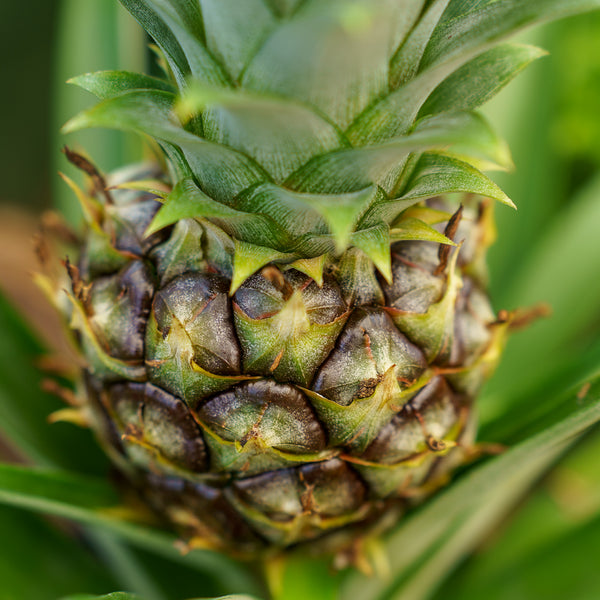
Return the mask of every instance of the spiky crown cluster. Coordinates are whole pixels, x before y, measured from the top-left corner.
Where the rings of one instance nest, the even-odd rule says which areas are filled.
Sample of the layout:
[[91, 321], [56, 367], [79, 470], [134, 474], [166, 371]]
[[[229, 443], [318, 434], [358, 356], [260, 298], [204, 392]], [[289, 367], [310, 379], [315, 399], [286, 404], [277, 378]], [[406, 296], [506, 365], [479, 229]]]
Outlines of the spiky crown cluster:
[[366, 255], [387, 280], [391, 280], [390, 244], [399, 240], [426, 240], [449, 243], [444, 236], [406, 209], [424, 199], [447, 192], [468, 192], [511, 203], [504, 193], [479, 169], [510, 167], [509, 151], [475, 108], [499, 91], [513, 76], [542, 52], [534, 47], [496, 42], [523, 25], [551, 14], [551, 8], [528, 3], [452, 0], [203, 0], [121, 0], [159, 45], [167, 78], [161, 79], [125, 72], [102, 72], [75, 77], [72, 82], [96, 94], [103, 102], [69, 121], [66, 130], [97, 126], [129, 130], [155, 137], [167, 154], [175, 186], [147, 230], [149, 234], [187, 217], [210, 219], [235, 240], [231, 293], [254, 271], [271, 262], [291, 264], [313, 276], [323, 262], [319, 257], [336, 255], [353, 246]]

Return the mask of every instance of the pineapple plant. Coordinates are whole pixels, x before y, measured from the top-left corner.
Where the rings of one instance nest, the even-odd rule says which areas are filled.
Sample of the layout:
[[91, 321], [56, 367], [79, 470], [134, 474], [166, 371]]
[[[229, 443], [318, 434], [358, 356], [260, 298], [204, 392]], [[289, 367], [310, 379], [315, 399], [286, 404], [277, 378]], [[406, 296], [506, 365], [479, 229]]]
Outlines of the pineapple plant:
[[310, 552], [338, 552], [339, 566], [349, 557], [361, 566], [360, 544], [394, 525], [410, 507], [436, 489], [475, 452], [476, 396], [495, 366], [515, 314], [494, 312], [486, 295], [485, 251], [494, 238], [492, 202], [513, 203], [482, 171], [512, 166], [506, 146], [477, 109], [542, 52], [535, 48], [502, 41], [523, 25], [597, 6], [595, 2], [378, 2], [370, 1], [240, 2], [122, 1], [154, 39], [164, 78], [118, 71], [89, 73], [71, 81], [100, 97], [100, 103], [69, 121], [66, 131], [101, 126], [133, 131], [151, 138], [159, 156], [156, 164], [131, 166], [105, 177], [81, 153], [66, 149], [67, 158], [89, 175], [89, 190], [79, 189], [70, 179], [88, 224], [85, 239], [65, 262], [65, 275], [54, 284], [55, 297], [70, 321], [84, 364], [74, 408], [55, 416], [89, 424], [120, 473], [121, 485], [184, 536], [186, 546], [221, 550], [242, 558], [268, 557], [296, 548]]
[[[330, 550], [395, 520], [409, 502], [435, 488], [468, 454], [475, 434], [473, 400], [498, 358], [511, 315], [495, 315], [485, 294], [485, 251], [493, 237], [490, 199], [512, 203], [480, 169], [511, 166], [506, 146], [476, 109], [541, 52], [536, 48], [494, 43], [532, 11], [498, 3], [396, 2], [124, 2], [156, 42], [166, 77], [157, 78], [124, 72], [89, 73], [71, 81], [101, 98], [101, 103], [70, 120], [65, 131], [98, 126], [129, 130], [154, 138], [163, 153], [162, 165], [115, 173], [109, 184], [88, 160], [67, 149], [67, 157], [90, 175], [94, 191], [78, 193], [89, 227], [77, 262], [66, 262], [71, 288], [68, 310], [84, 359], [85, 400], [82, 411], [124, 477], [150, 506], [182, 531], [191, 546], [218, 548], [249, 558], [306, 542]], [[456, 36], [478, 14], [478, 29]], [[443, 197], [462, 194], [464, 208]]]
[[[69, 312], [86, 364], [84, 413], [117, 466], [148, 504], [183, 531], [191, 546], [218, 548], [249, 558], [304, 543], [330, 550], [395, 520], [409, 502], [435, 488], [470, 451], [474, 434], [473, 400], [497, 359], [511, 316], [495, 315], [486, 296], [485, 250], [493, 238], [490, 199], [512, 203], [478, 167], [508, 167], [510, 158], [503, 143], [474, 109], [540, 52], [525, 46], [493, 47], [482, 55], [467, 45], [444, 51], [444, 28], [456, 26], [466, 9], [439, 3], [313, 2], [269, 5], [254, 3], [124, 3], [155, 38], [168, 79], [119, 72], [90, 73], [71, 81], [101, 97], [102, 103], [69, 121], [67, 131], [98, 125], [128, 129], [154, 137], [165, 154], [163, 166], [115, 173], [109, 184], [84, 157], [67, 149], [67, 157], [90, 175], [95, 191], [78, 193], [88, 220], [88, 234], [76, 263], [67, 262], [71, 290]], [[469, 73], [480, 62], [489, 70], [489, 87], [474, 90]], [[451, 193], [464, 195], [464, 207], [442, 198]], [[232, 41], [231, 32], [243, 27], [245, 34]], [[172, 49], [174, 35], [183, 52]]]

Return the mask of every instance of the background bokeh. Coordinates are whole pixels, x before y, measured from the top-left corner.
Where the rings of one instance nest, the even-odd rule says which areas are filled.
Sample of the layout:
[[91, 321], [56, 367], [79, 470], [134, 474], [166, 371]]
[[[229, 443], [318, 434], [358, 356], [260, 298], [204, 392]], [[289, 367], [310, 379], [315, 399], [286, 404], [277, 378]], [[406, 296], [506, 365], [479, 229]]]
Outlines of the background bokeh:
[[[533, 65], [484, 109], [510, 143], [516, 166], [515, 172], [491, 174], [518, 206], [518, 212], [497, 206], [499, 241], [490, 253], [492, 295], [497, 309], [548, 303], [554, 313], [513, 336], [501, 366], [481, 402], [482, 440], [508, 440], [521, 406], [529, 421], [536, 418], [530, 399], [552, 394], [600, 356], [600, 14], [587, 14], [524, 33], [518, 40], [544, 47], [551, 54]], [[10, 0], [0, 2], [2, 92], [0, 96], [2, 142], [0, 149], [0, 288], [35, 331], [41, 331], [45, 345], [59, 346], [60, 328], [47, 303], [31, 283], [29, 273], [36, 268], [31, 240], [43, 211], [58, 206], [70, 221], [78, 221], [75, 205], [56, 171], [70, 171], [59, 149], [66, 141], [76, 148], [85, 148], [103, 171], [141, 157], [140, 143], [115, 132], [87, 132], [64, 139], [57, 130], [70, 116], [94, 101], [89, 95], [64, 83], [67, 78], [85, 71], [112, 68], [142, 70], [148, 60], [143, 33], [113, 0]], [[600, 438], [593, 431], [541, 482], [529, 498], [453, 576], [438, 595], [445, 600], [564, 598], [584, 600], [600, 597], [600, 573], [597, 568], [600, 533]], [[23, 590], [23, 599], [39, 599], [39, 587], [22, 566], [34, 560], [52, 590], [106, 589], [119, 584], [87, 554], [78, 555], [60, 529], [37, 517], [1, 506], [0, 527], [4, 538], [14, 540], [10, 553], [0, 552], [0, 581], [12, 581]], [[166, 569], [158, 559], [142, 555], [143, 563]], [[0, 445], [3, 458], [19, 458]], [[69, 435], [68, 426], [58, 425], [58, 435]], [[70, 556], [73, 562], [63, 563], [60, 556]], [[107, 545], [95, 550], [107, 552]]]

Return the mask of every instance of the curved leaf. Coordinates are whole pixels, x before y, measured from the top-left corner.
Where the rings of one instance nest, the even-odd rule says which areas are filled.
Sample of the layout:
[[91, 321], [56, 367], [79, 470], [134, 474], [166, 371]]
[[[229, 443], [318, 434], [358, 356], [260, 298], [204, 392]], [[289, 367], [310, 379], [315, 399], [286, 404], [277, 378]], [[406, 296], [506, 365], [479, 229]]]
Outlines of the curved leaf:
[[92, 127], [105, 127], [146, 134], [176, 145], [181, 148], [194, 174], [206, 192], [217, 200], [229, 203], [239, 192], [256, 183], [270, 179], [252, 160], [230, 148], [207, 141], [185, 130], [176, 119], [172, 111], [174, 95], [164, 91], [134, 90], [103, 101], [92, 108], [77, 115], [64, 126], [64, 131], [69, 132]]
[[450, 110], [472, 110], [482, 105], [494, 96], [526, 67], [535, 60], [548, 54], [543, 50], [534, 46], [520, 44], [503, 44], [485, 52], [467, 63], [452, 74], [435, 89], [424, 104], [420, 112], [421, 115], [433, 114]]
[[333, 151], [313, 159], [288, 179], [286, 186], [298, 191], [314, 193], [329, 193], [352, 192], [366, 188], [373, 184], [380, 185], [387, 193], [395, 187], [399, 173], [410, 153], [420, 151], [436, 149], [440, 150], [455, 149], [467, 160], [478, 161], [483, 157], [495, 163], [506, 165], [508, 161], [506, 147], [484, 118], [477, 113], [457, 112], [438, 115], [421, 120], [412, 133], [394, 138], [380, 144]]
[[386, 96], [359, 115], [347, 130], [347, 135], [353, 144], [376, 143], [400, 135], [409, 129], [424, 103], [438, 85], [467, 62], [498, 44], [502, 40], [527, 26], [600, 7], [600, 0], [505, 0], [497, 0], [451, 20], [441, 22], [434, 32], [423, 57], [420, 73], [416, 77]]
[[175, 93], [176, 91], [172, 84], [162, 79], [138, 73], [123, 71], [112, 71], [109, 70], [86, 73], [69, 79], [67, 83], [79, 86], [102, 100], [114, 97], [126, 92], [136, 89], [152, 89]]
[[347, 144], [344, 138], [334, 126], [308, 107], [298, 102], [279, 97], [236, 91], [222, 90], [196, 85], [192, 82], [177, 105], [179, 112], [194, 113], [202, 111], [204, 137], [209, 140], [235, 149], [251, 157], [269, 173], [275, 181], [281, 181], [311, 158]]
[[392, 59], [390, 67], [390, 84], [392, 89], [396, 88], [408, 80], [413, 78], [418, 71], [420, 62], [433, 30], [437, 24], [441, 16], [448, 4], [450, 0], [435, 0], [429, 4], [425, 13], [421, 18], [418, 24], [412, 31], [398, 51]]
[[276, 22], [272, 13], [262, 0], [245, 0], [241, 3], [237, 0], [200, 0], [205, 27], [206, 43], [209, 50], [219, 59], [234, 81], [238, 80], [244, 68], [267, 34]]
[[393, 34], [391, 17], [396, 13], [392, 3], [358, 0], [354, 2], [308, 2], [291, 18], [275, 29], [251, 61], [242, 78], [243, 86], [256, 91], [273, 93], [297, 99], [315, 106], [339, 126], [343, 128], [375, 98], [387, 89], [389, 49]]

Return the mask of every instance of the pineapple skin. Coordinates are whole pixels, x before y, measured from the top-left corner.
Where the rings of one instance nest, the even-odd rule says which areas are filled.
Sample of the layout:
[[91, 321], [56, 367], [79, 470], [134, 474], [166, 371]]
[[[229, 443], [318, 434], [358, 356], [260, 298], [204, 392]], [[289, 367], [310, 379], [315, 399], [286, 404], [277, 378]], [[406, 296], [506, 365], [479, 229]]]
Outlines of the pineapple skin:
[[[392, 244], [392, 281], [388, 284], [371, 265], [370, 277], [349, 281], [345, 263], [353, 253], [327, 263], [321, 283], [286, 265], [269, 264], [250, 277], [230, 296], [231, 274], [222, 257], [223, 234], [208, 221], [186, 219], [147, 238], [143, 232], [161, 204], [151, 193], [115, 189], [102, 226], [123, 259], [112, 265], [91, 232], [76, 267], [70, 266], [73, 294], [87, 326], [77, 326], [80, 349], [89, 366], [84, 373], [86, 407], [92, 427], [129, 488], [194, 545], [227, 551], [239, 557], [254, 557], [320, 539], [316, 547], [324, 551], [335, 550], [366, 534], [390, 526], [412, 503], [432, 492], [463, 459], [474, 439], [473, 401], [492, 367], [505, 326], [497, 321], [484, 291], [485, 274], [481, 268], [490, 220], [484, 203], [466, 209], [455, 235], [464, 243], [442, 259], [444, 245], [417, 240]], [[112, 179], [117, 184], [158, 175], [151, 167], [127, 169]], [[449, 204], [437, 199], [427, 203], [444, 217], [436, 229], [448, 232]]]

